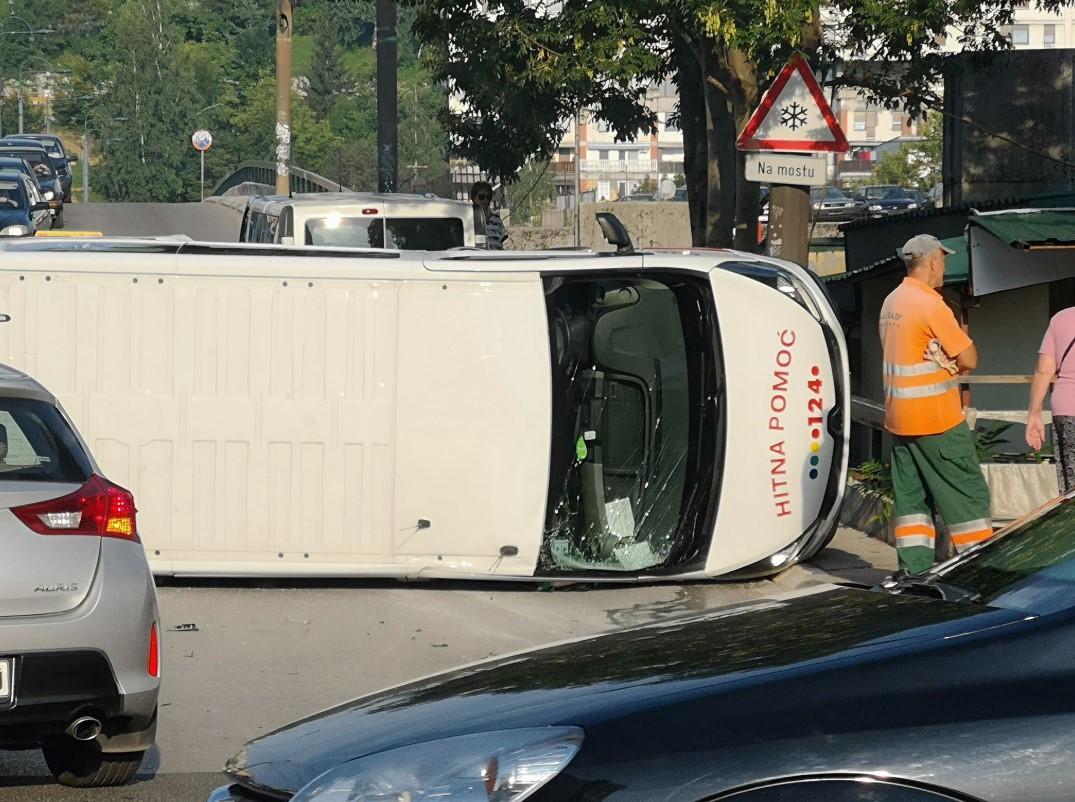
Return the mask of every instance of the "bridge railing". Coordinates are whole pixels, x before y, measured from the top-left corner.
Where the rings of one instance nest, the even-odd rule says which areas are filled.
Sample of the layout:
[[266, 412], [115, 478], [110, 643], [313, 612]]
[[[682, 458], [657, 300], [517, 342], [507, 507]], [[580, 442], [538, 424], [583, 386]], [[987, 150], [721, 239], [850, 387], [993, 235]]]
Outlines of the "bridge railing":
[[[275, 193], [276, 172], [275, 163], [259, 161], [247, 161], [238, 165], [234, 171], [219, 182], [213, 189], [209, 196], [224, 195], [230, 190], [245, 184], [259, 185], [266, 188], [266, 195]], [[290, 167], [290, 184], [292, 193], [341, 192], [350, 192], [349, 188], [315, 173], [296, 167]]]

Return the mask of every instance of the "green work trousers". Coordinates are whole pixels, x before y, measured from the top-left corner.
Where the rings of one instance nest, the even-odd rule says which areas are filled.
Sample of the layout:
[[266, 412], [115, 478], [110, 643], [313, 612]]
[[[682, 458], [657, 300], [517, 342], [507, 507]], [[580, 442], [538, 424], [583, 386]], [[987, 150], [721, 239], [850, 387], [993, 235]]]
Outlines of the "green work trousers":
[[891, 461], [894, 496], [894, 530], [900, 569], [919, 574], [933, 566], [935, 556], [934, 506], [943, 520], [956, 551], [961, 551], [991, 537], [990, 494], [979, 464], [972, 432], [963, 422], [940, 434], [917, 436], [895, 436]]

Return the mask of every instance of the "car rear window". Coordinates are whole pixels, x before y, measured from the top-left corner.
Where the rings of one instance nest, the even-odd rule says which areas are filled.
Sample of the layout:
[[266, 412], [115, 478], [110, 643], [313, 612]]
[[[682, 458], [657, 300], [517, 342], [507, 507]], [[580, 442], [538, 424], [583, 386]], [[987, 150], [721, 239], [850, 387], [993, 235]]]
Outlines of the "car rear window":
[[53, 405], [40, 400], [5, 397], [0, 397], [0, 482], [18, 481], [84, 483], [92, 473], [92, 467], [86, 454], [71, 428]]
[[0, 179], [0, 211], [25, 208], [26, 202], [22, 189], [18, 182]]
[[376, 217], [358, 218], [332, 216], [327, 218], [316, 218], [306, 221], [305, 240], [307, 245], [325, 246], [398, 249], [403, 250], [444, 250], [465, 245], [463, 222], [460, 218], [387, 218]]

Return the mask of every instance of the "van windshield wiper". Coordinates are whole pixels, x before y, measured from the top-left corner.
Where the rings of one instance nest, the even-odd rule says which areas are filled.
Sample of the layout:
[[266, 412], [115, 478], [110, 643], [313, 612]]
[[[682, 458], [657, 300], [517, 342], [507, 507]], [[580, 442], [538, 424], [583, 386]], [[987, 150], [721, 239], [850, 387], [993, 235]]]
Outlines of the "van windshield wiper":
[[960, 603], [981, 604], [981, 593], [952, 583], [940, 581], [936, 576], [894, 575], [881, 583], [880, 588], [890, 593], [905, 593], [911, 595], [921, 595]]

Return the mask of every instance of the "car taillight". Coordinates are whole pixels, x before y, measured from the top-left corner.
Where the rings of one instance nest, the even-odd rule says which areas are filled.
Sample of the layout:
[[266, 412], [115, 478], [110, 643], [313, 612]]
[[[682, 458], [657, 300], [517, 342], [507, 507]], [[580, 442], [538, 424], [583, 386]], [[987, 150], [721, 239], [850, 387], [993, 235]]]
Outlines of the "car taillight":
[[11, 512], [33, 531], [45, 535], [94, 535], [104, 537], [112, 537], [139, 542], [136, 525], [136, 510], [132, 493], [94, 474], [77, 492], [55, 499], [11, 508]]
[[155, 621], [151, 628], [149, 640], [149, 646], [147, 666], [147, 672], [150, 677], [159, 678], [160, 674], [160, 661], [159, 638], [157, 625]]

